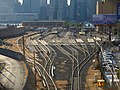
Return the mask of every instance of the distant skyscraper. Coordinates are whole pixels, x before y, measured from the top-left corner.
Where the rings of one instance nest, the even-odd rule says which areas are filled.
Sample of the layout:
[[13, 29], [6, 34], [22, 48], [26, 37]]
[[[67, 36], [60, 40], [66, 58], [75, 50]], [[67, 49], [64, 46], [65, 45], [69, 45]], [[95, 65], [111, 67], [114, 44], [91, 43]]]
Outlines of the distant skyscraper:
[[66, 20], [67, 16], [66, 18], [67, 14], [67, 0], [50, 0], [49, 11], [49, 20]]
[[86, 21], [87, 15], [87, 11], [86, 0], [73, 0], [71, 1], [70, 10], [70, 20], [73, 21], [82, 22]]
[[0, 13], [14, 13], [14, 6], [15, 0], [0, 0]]
[[97, 13], [96, 12], [96, 8], [97, 0], [87, 0], [87, 20], [91, 22], [92, 20], [93, 14]]
[[58, 4], [58, 0], [50, 0], [49, 11], [49, 20], [57, 20], [57, 12]]
[[23, 9], [21, 3], [17, 0], [15, 0], [14, 11], [15, 13], [19, 13], [23, 12]]
[[47, 0], [40, 0], [40, 6], [46, 6], [47, 4]]
[[67, 0], [58, 0], [58, 4], [57, 15], [57, 19], [60, 20], [66, 20], [67, 10]]
[[23, 0], [23, 11], [26, 13], [30, 13], [31, 11], [31, 0]]
[[23, 0], [23, 2], [24, 12], [29, 13], [39, 13], [40, 11], [40, 0]]
[[40, 20], [47, 20], [48, 18], [48, 9], [47, 0], [41, 0], [40, 3], [40, 12], [39, 16]]
[[75, 14], [76, 10], [75, 12], [76, 8], [76, 1], [75, 0], [71, 0], [70, 7], [70, 13], [69, 11], [70, 15], [71, 16], [69, 16], [71, 21], [75, 21]]
[[34, 13], [39, 13], [40, 11], [40, 1], [42, 0], [31, 0], [31, 12]]
[[75, 21], [85, 22], [87, 19], [87, 4], [86, 0], [77, 0], [77, 13], [76, 18], [77, 20]]

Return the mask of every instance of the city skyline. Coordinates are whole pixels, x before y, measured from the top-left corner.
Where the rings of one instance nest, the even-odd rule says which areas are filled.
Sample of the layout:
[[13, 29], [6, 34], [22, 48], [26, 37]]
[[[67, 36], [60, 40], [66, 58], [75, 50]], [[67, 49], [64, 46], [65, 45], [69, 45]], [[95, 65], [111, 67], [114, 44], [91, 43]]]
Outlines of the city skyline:
[[[6, 15], [6, 14], [1, 15], [3, 14], [1, 13], [13, 13], [12, 15], [14, 19], [14, 15], [17, 13], [21, 14], [20, 19], [21, 17], [21, 21], [24, 16], [22, 13], [25, 13], [28, 17], [30, 12], [33, 16], [33, 20], [63, 20], [75, 22], [84, 22], [88, 21], [91, 22], [92, 20], [93, 13], [94, 15], [96, 10], [95, 7], [96, 9], [96, 1], [98, 0], [69, 0], [71, 3], [72, 4], [68, 5], [68, 0], [53, 0], [49, 0], [50, 2], [50, 4], [47, 4], [48, 0], [35, 0], [36, 1], [32, 0], [6, 0], [6, 2], [0, 2], [0, 7], [1, 17]], [[34, 19], [34, 13], [36, 13], [38, 18], [39, 19]], [[6, 20], [8, 16], [9, 18], [9, 15], [8, 14], [6, 18], [5, 16]], [[13, 20], [12, 18], [11, 20]], [[5, 19], [4, 20], [5, 22]]]

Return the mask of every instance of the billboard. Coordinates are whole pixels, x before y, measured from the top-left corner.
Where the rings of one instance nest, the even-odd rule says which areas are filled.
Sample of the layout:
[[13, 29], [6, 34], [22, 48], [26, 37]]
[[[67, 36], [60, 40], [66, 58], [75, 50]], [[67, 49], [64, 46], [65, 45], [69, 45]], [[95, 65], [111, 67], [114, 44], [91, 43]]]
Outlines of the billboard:
[[96, 15], [97, 14], [93, 15], [93, 24], [96, 25], [113, 25], [117, 23], [117, 15], [113, 14], [100, 14]]
[[117, 20], [120, 21], [120, 3], [117, 3]]

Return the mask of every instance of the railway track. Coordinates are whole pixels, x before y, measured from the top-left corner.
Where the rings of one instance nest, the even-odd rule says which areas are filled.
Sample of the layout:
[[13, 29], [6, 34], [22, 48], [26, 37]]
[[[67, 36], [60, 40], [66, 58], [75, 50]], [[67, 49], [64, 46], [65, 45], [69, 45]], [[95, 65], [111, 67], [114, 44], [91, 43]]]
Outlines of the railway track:
[[[39, 76], [41, 76], [42, 75], [43, 78], [47, 87], [47, 90], [51, 90], [49, 85], [49, 87], [48, 78], [51, 79], [49, 81], [51, 81], [51, 83], [53, 84], [54, 87], [54, 90], [57, 90], [57, 88], [52, 78], [51, 75], [49, 75], [49, 73], [47, 73], [48, 72], [46, 69], [43, 65], [39, 63], [39, 60], [36, 60], [36, 63], [38, 63], [36, 64], [36, 69], [38, 74], [39, 73]], [[33, 63], [35, 61], [33, 60], [33, 55], [31, 56], [31, 55], [30, 56], [28, 52], [25, 52], [25, 54], [27, 54], [26, 56], [29, 56], [29, 58], [27, 57], [27, 62], [31, 64], [35, 64]], [[23, 52], [22, 50], [23, 49], [23, 46], [21, 45], [23, 37], [21, 37], [17, 41], [18, 44], [17, 45], [18, 45], [19, 49], [22, 54]], [[24, 38], [25, 41], [27, 41], [28, 38], [32, 36], [33, 39], [33, 35], [26, 36]], [[38, 46], [34, 45], [35, 47], [38, 50], [38, 52], [42, 50], [40, 50], [40, 47], [38, 47]], [[45, 58], [47, 57], [47, 58], [49, 58], [50, 61], [50, 59], [48, 55], [46, 55], [46, 57], [44, 57]], [[44, 71], [44, 74], [40, 74], [41, 72]], [[42, 70], [40, 69], [41, 66]], [[48, 63], [46, 58], [46, 61]], [[45, 78], [47, 76], [48, 78]], [[34, 42], [32, 42], [34, 44]], [[22, 47], [22, 49], [20, 47]], [[27, 48], [27, 47], [26, 48]], [[26, 50], [25, 51], [26, 51]], [[44, 55], [43, 56], [44, 56]], [[47, 66], [47, 65], [46, 65]], [[44, 75], [45, 74], [45, 75]]]
[[[55, 58], [57, 55], [56, 51], [50, 46], [48, 45], [44, 45], [43, 43], [39, 42], [39, 37], [40, 39], [39, 35], [37, 36], [38, 35], [34, 36], [36, 35], [32, 35], [31, 36], [27, 36], [25, 37], [25, 41], [28, 41], [28, 38], [31, 40], [29, 40], [33, 45], [37, 52], [42, 56], [44, 60], [41, 60], [46, 62], [43, 64], [41, 64], [39, 59], [36, 59], [36, 66], [35, 68], [39, 75], [40, 76], [42, 76], [46, 85], [47, 89], [47, 90], [51, 90], [50, 83], [52, 83], [54, 87], [55, 90], [57, 90], [57, 87], [53, 79], [53, 72], [52, 74], [53, 70], [52, 67], [54, 63]], [[63, 48], [62, 46], [58, 44], [59, 45], [55, 45], [55, 46], [59, 51], [65, 55], [71, 60], [72, 64], [72, 71], [71, 78], [72, 76], [71, 85], [71, 90], [74, 90], [74, 77], [76, 74], [77, 72], [78, 80], [77, 82], [78, 86], [78, 90], [82, 90], [83, 88], [81, 86], [81, 77], [82, 79], [81, 75], [82, 71], [87, 64], [95, 54], [96, 54], [97, 50], [94, 50], [97, 48], [94, 49], [93, 47], [93, 50], [90, 54], [90, 51], [87, 46], [88, 45], [84, 45], [84, 47], [79, 46], [80, 43], [76, 45], [76, 44], [73, 43], [72, 46], [70, 45], [64, 47], [68, 49], [72, 52], [71, 53]], [[27, 62], [33, 64], [34, 64], [33, 57], [34, 56], [29, 55], [29, 53], [26, 52], [26, 54], [28, 54], [29, 58], [27, 58]], [[78, 57], [79, 53], [78, 50], [82, 51], [84, 53], [84, 57], [80, 62]], [[19, 44], [21, 48], [22, 47], [24, 47], [21, 45], [22, 41], [21, 40]], [[55, 37], [59, 38], [55, 35], [52, 39], [57, 38]], [[41, 38], [43, 39], [47, 36], [49, 35], [47, 35]], [[38, 45], [34, 44], [37, 42]], [[64, 38], [65, 33], [62, 34], [64, 34], [63, 36]], [[32, 36], [32, 38], [32, 39], [29, 38]], [[21, 52], [23, 51], [20, 48]], [[28, 49], [27, 45], [26, 48], [27, 49]], [[22, 40], [22, 39], [23, 38], [19, 39]]]

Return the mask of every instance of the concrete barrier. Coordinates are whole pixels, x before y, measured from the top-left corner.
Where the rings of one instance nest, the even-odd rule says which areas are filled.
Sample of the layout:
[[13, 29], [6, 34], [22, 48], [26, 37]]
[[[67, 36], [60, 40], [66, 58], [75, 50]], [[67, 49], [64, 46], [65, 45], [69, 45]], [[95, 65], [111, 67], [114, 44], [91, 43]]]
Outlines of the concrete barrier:
[[11, 26], [9, 25], [7, 26], [0, 26], [0, 33], [1, 31], [0, 35], [0, 39], [2, 39], [14, 37], [24, 34], [25, 34], [25, 30], [24, 27]]
[[[25, 86], [24, 86], [23, 90], [36, 90], [35, 83], [35, 77], [32, 71], [30, 66], [26, 63], [27, 68], [28, 70], [28, 74]], [[5, 56], [9, 57], [18, 61], [24, 61], [25, 62], [26, 61], [25, 56], [20, 53], [6, 49], [0, 48], [0, 54]], [[1, 89], [0, 88], [0, 90], [1, 90]]]
[[23, 60], [24, 62], [25, 58], [24, 55], [23, 55], [20, 53], [6, 49], [0, 48], [0, 54], [14, 59], [21, 61]]

